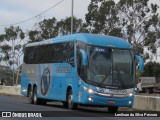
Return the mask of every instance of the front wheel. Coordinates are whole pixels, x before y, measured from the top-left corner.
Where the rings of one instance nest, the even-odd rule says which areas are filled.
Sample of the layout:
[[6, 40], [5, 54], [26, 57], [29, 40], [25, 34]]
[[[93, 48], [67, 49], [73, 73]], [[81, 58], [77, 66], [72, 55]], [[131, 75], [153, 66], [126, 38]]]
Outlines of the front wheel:
[[116, 113], [118, 109], [118, 108], [119, 107], [112, 106], [108, 107], [109, 114], [110, 113]]
[[33, 100], [35, 105], [46, 104], [45, 100], [44, 103], [38, 98], [37, 97], [37, 88], [35, 87], [33, 91]]
[[67, 102], [68, 100], [68, 109], [73, 110], [77, 109], [77, 104], [75, 103], [73, 103], [73, 94], [71, 89], [68, 93], [67, 99], [68, 97]]

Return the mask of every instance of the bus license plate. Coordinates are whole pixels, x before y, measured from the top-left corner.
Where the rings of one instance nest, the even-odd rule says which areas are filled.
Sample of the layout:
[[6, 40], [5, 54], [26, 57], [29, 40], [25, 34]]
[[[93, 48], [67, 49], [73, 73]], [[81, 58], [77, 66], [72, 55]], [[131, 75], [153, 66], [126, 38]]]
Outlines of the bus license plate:
[[108, 100], [107, 103], [110, 104], [115, 104], [117, 102], [113, 100]]

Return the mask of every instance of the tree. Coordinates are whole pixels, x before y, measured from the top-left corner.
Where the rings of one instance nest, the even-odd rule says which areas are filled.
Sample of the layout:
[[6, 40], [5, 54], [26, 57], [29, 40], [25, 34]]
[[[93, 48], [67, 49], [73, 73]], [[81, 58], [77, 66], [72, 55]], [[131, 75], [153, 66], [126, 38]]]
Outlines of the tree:
[[[66, 18], [61, 20], [57, 22], [57, 26], [58, 34], [60, 35], [64, 35], [71, 34], [71, 17], [66, 17]], [[73, 24], [74, 22], [73, 27], [73, 31], [74, 33], [83, 32], [88, 32], [86, 29], [86, 25], [87, 24], [83, 23], [82, 19], [78, 19], [75, 17], [73, 17]]]
[[[22, 38], [23, 40], [25, 36], [21, 28], [20, 27], [16, 27], [10, 26], [9, 28], [5, 28], [5, 33], [1, 35], [0, 36], [1, 45], [0, 47], [2, 55], [1, 60], [1, 62], [5, 62], [7, 66], [10, 66], [8, 67], [12, 68], [13, 72], [13, 85], [15, 84], [14, 77], [15, 79], [14, 73], [18, 74], [17, 75], [16, 81], [17, 79], [18, 81], [18, 77], [20, 73], [19, 72], [19, 66], [22, 64], [21, 57], [23, 53], [23, 45]], [[18, 72], [15, 72], [15, 68], [16, 70]]]
[[[140, 53], [146, 60], [150, 57], [148, 53], [147, 54], [148, 51], [155, 54], [158, 46], [160, 43], [158, 40], [160, 37], [160, 20], [159, 15], [157, 9], [158, 11], [159, 6], [156, 4], [149, 4], [149, 0], [121, 0], [117, 3], [116, 3], [112, 0], [91, 0], [91, 2], [89, 6], [88, 7], [88, 12], [86, 15], [86, 21], [88, 30], [92, 33], [111, 35], [115, 36], [122, 37], [132, 44], [134, 48], [134, 51]], [[143, 48], [147, 48], [148, 50], [146, 53]]]
[[160, 64], [155, 62], [149, 62], [145, 64], [144, 69], [142, 76], [151, 77], [156, 77], [157, 79], [157, 81], [158, 79], [160, 83]]
[[35, 24], [36, 30], [30, 30], [29, 33], [29, 39], [33, 42], [45, 40], [51, 38], [52, 38], [58, 35], [57, 26], [56, 27], [57, 23], [57, 22], [56, 18], [53, 17], [52, 19], [45, 19], [37, 24]]
[[[159, 19], [159, 15], [157, 11], [159, 7], [157, 4], [149, 4], [149, 0], [120, 0], [117, 6], [119, 13], [121, 24], [123, 29], [122, 30], [126, 39], [133, 45], [135, 52], [140, 52], [138, 53], [144, 54], [144, 47], [145, 47], [152, 53], [156, 53], [157, 47], [157, 41], [160, 37], [159, 32], [160, 34], [159, 23], [160, 23]], [[149, 56], [149, 54], [145, 54], [144, 57], [148, 58]]]
[[[29, 33], [29, 38], [32, 42], [46, 40], [50, 38], [51, 38], [55, 37], [59, 35], [63, 35], [70, 34], [71, 28], [71, 17], [66, 18], [61, 20], [57, 22], [57, 21], [54, 17], [51, 19], [45, 19], [34, 26], [38, 29], [34, 30], [30, 30]], [[74, 22], [73, 29], [74, 32], [89, 32], [85, 29], [87, 24], [83, 23], [82, 19], [77, 19], [75, 16], [73, 19]]]
[[119, 20], [118, 14], [118, 10], [114, 1], [115, 0], [91, 0], [91, 2], [88, 7], [88, 13], [86, 15], [86, 21], [89, 31], [92, 33], [102, 34], [115, 36], [122, 37], [121, 28], [121, 26]]

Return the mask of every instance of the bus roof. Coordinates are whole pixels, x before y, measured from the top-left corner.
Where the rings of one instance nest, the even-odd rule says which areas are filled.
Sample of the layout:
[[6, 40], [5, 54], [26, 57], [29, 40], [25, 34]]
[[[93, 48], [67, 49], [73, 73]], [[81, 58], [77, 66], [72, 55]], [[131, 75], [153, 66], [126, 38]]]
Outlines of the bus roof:
[[77, 34], [72, 34], [68, 35], [60, 36], [53, 38], [51, 38], [51, 39], [39, 42], [31, 43], [27, 45], [26, 46], [26, 47], [35, 46], [47, 44], [62, 43], [62, 42], [77, 41], [75, 40], [81, 41], [88, 44], [100, 46], [112, 47], [121, 48], [130, 49], [132, 48], [131, 44], [128, 43], [128, 42], [121, 38], [110, 36], [96, 34], [82, 33], [75, 33]]

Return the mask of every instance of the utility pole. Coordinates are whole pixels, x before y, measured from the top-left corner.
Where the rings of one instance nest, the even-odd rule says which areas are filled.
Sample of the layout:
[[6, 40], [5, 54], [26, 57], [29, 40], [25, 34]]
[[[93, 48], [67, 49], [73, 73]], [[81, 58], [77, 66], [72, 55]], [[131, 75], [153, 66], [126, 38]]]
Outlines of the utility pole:
[[71, 34], [73, 34], [73, 10], [74, 0], [72, 0], [72, 1], [71, 14]]
[[13, 71], [13, 85], [14, 87], [15, 79], [14, 81], [15, 76], [14, 73], [15, 71], [14, 66], [15, 60], [14, 62], [15, 50], [15, 41], [12, 40], [12, 50], [13, 54], [12, 58], [13, 66], [12, 73]]

